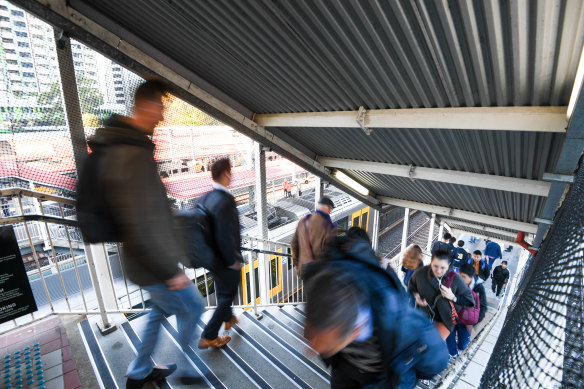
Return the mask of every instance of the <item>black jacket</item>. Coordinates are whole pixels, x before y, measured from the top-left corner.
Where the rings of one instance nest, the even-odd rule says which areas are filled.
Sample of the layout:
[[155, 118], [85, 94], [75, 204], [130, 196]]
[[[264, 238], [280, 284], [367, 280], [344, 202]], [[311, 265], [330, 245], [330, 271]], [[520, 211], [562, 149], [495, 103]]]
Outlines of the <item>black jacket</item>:
[[114, 116], [106, 123], [107, 127], [98, 129], [95, 135], [89, 142], [90, 148], [102, 148], [105, 153], [102, 182], [105, 187], [106, 199], [121, 231], [123, 246], [122, 262], [128, 278], [137, 285], [144, 286], [162, 283], [179, 274], [178, 262], [183, 259], [184, 252], [173, 230], [173, 222], [165, 188], [161, 181], [153, 155], [155, 146], [144, 133]]
[[467, 264], [471, 264], [475, 269], [477, 273], [474, 278], [479, 277], [485, 281], [489, 278], [490, 274], [490, 269], [488, 264], [486, 260], [485, 259], [481, 259], [478, 266], [478, 269], [472, 257], [467, 260]]
[[221, 266], [228, 267], [234, 265], [236, 261], [243, 262], [241, 251], [241, 240], [239, 219], [235, 201], [232, 195], [223, 190], [215, 189], [202, 197], [199, 202], [206, 207], [212, 219], [212, 225], [215, 244], [215, 251], [217, 255], [217, 266]]
[[480, 303], [480, 310], [478, 323], [484, 319], [487, 311], [487, 301], [485, 289], [483, 283], [474, 286], [473, 291], [477, 294], [479, 295]]
[[495, 268], [493, 272], [493, 280], [498, 284], [505, 284], [508, 282], [510, 274], [508, 269], [503, 269], [501, 265], [500, 265], [496, 267]]
[[[417, 292], [422, 299], [426, 300], [429, 306], [418, 307], [436, 321], [441, 322], [451, 331], [454, 327], [451, 314], [451, 307], [448, 301], [441, 294], [438, 278], [434, 276], [430, 264], [416, 270], [409, 280], [408, 289], [412, 295]], [[470, 290], [459, 275], [457, 273], [450, 287], [456, 297], [457, 301], [454, 305], [457, 312], [462, 308], [474, 307], [474, 299]], [[441, 285], [445, 280], [447, 275], [443, 275]]]

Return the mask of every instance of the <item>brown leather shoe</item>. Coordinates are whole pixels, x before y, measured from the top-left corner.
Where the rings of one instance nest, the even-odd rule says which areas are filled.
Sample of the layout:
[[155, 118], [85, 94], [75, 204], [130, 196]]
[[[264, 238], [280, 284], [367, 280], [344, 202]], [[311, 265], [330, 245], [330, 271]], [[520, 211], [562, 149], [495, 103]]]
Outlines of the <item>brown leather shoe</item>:
[[226, 345], [231, 339], [231, 337], [227, 335], [223, 336], [219, 336], [216, 338], [212, 340], [207, 339], [203, 338], [200, 338], [198, 342], [198, 348], [201, 349], [207, 349], [208, 347], [219, 348], [220, 348]]
[[227, 322], [225, 322], [224, 328], [226, 331], [231, 329], [232, 326], [236, 324], [238, 324], [238, 320], [237, 320], [236, 316], [232, 316], [231, 320]]

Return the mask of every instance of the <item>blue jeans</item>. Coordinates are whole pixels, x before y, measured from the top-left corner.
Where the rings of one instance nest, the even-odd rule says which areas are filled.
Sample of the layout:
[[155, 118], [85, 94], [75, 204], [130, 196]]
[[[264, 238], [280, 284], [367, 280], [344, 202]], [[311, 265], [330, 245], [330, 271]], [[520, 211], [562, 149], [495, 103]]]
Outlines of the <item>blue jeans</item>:
[[[470, 342], [471, 333], [467, 330], [467, 326], [460, 324], [456, 324], [454, 329], [446, 339], [448, 350], [451, 356], [457, 356], [458, 352], [463, 350], [467, 347]], [[457, 334], [458, 336], [458, 342], [457, 339]]]
[[197, 323], [204, 310], [204, 303], [202, 297], [194, 284], [182, 290], [169, 290], [165, 283], [142, 287], [149, 292], [151, 296], [152, 309], [149, 315], [147, 324], [144, 332], [142, 335], [142, 342], [137, 351], [137, 356], [128, 367], [126, 375], [131, 379], [140, 380], [145, 378], [151, 373], [154, 366], [151, 359], [151, 355], [156, 344], [161, 326], [161, 322], [165, 315], [176, 315], [177, 323], [177, 331], [180, 337], [179, 343], [184, 352], [187, 350], [191, 341], [193, 340]]
[[493, 267], [493, 263], [495, 262], [496, 258], [490, 257], [489, 255], [488, 259], [489, 269], [492, 269]]

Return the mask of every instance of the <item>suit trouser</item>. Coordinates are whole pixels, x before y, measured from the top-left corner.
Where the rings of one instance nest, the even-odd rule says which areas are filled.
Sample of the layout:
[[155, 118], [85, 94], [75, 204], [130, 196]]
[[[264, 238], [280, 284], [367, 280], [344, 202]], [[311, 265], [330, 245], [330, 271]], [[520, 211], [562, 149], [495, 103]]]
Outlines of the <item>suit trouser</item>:
[[211, 275], [213, 276], [215, 288], [215, 293], [217, 300], [217, 306], [211, 318], [207, 324], [201, 336], [202, 338], [212, 340], [217, 338], [220, 327], [223, 322], [227, 322], [231, 319], [232, 315], [231, 305], [237, 293], [241, 276], [239, 271], [226, 268], [222, 268], [211, 271]]
[[[496, 292], [496, 296], [499, 296], [502, 290], [504, 283], [495, 283], [493, 279], [492, 286], [492, 290], [494, 293]], [[496, 287], [496, 290], [495, 289]]]

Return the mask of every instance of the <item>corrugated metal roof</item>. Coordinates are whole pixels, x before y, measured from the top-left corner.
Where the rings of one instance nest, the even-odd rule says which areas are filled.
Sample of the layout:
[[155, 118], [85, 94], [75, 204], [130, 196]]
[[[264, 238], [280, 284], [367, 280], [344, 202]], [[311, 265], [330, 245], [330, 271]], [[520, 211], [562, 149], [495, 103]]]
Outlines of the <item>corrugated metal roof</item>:
[[410, 165], [532, 179], [540, 179], [544, 172], [553, 170], [558, 159], [563, 142], [563, 134], [508, 131], [483, 131], [432, 129], [374, 129], [368, 137], [360, 128], [270, 128], [275, 135], [285, 134], [321, 156]]
[[452, 223], [450, 226], [453, 228], [458, 230], [467, 232], [471, 235], [473, 234], [486, 236], [491, 238], [500, 240], [508, 242], [514, 242], [514, 239], [508, 236], [498, 234], [490, 232], [487, 232], [482, 230], [459, 225]]
[[[449, 1], [269, 0], [175, 0], [162, 2], [150, 0], [100, 1], [72, 0], [71, 5], [87, 4], [256, 113], [304, 112], [366, 109], [403, 108], [567, 105], [584, 40], [584, 2], [567, 0], [507, 1]], [[554, 170], [565, 135], [524, 132], [419, 129], [375, 129], [369, 137], [359, 129], [273, 129], [275, 133], [311, 157], [317, 155], [420, 166], [539, 180], [544, 172]], [[352, 175], [377, 193], [532, 223], [543, 208], [544, 198], [442, 183], [409, 180], [353, 171]]]
[[567, 105], [584, 37], [584, 3], [580, 1], [426, 1], [332, 1], [210, 0], [188, 1], [103, 0], [87, 3], [134, 33], [257, 113], [353, 110], [362, 105], [369, 109], [422, 107]]
[[545, 204], [545, 198], [541, 197], [474, 187], [437, 182], [411, 179], [364, 172], [350, 171], [348, 173], [364, 184], [377, 194], [384, 196], [453, 208], [488, 215], [494, 215], [504, 218], [531, 223]]

